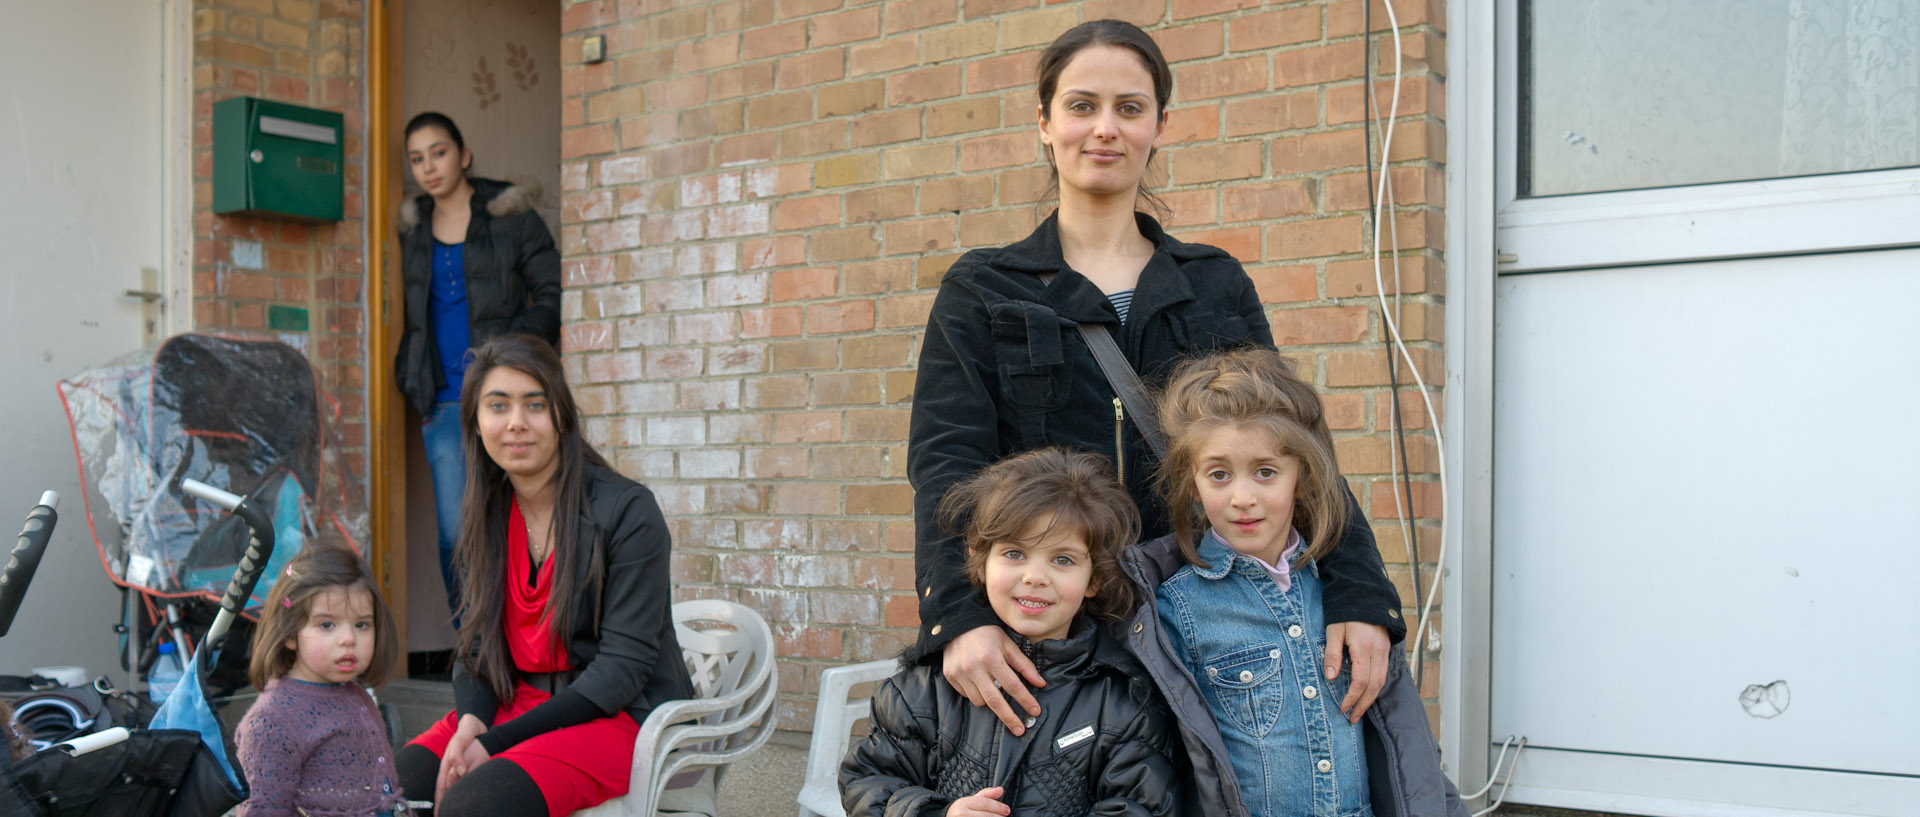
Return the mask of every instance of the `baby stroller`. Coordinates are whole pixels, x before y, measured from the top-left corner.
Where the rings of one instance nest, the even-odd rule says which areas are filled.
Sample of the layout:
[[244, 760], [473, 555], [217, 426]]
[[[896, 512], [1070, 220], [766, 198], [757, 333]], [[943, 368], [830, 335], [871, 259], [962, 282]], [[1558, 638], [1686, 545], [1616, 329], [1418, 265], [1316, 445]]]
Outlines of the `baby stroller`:
[[[197, 498], [236, 513], [250, 530], [249, 542], [223, 598], [220, 610], [185, 676], [147, 727], [118, 726], [44, 748], [16, 763], [2, 751], [0, 759], [0, 815], [30, 817], [208, 817], [223, 814], [246, 798], [247, 789], [201, 690], [200, 679], [224, 643], [231, 626], [273, 551], [272, 530], [266, 511], [250, 501], [187, 479], [183, 488]], [[0, 579], [0, 636], [6, 633], [57, 521], [52, 491], [34, 508]]]
[[158, 348], [85, 371], [59, 383], [80, 464], [83, 500], [89, 527], [108, 577], [123, 590], [120, 661], [136, 677], [147, 678], [164, 640], [172, 642], [179, 657], [194, 654], [194, 635], [211, 626], [219, 600], [247, 545], [247, 530], [238, 520], [182, 493], [182, 481], [189, 478], [249, 499], [264, 512], [278, 545], [262, 579], [238, 609], [233, 649], [225, 650], [205, 680], [217, 706], [245, 684], [251, 623], [282, 566], [308, 542], [326, 541], [363, 554], [370, 522], [363, 495], [351, 477], [331, 428], [340, 414], [302, 353], [281, 341], [185, 333], [165, 340]]

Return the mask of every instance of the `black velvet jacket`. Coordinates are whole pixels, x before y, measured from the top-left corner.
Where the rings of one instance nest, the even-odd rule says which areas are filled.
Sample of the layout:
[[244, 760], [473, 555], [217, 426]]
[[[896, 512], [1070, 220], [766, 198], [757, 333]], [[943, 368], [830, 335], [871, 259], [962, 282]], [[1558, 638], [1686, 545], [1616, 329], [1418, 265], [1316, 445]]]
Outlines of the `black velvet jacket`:
[[973, 706], [944, 680], [937, 666], [913, 666], [877, 686], [873, 699], [872, 730], [843, 760], [840, 770], [842, 798], [848, 817], [934, 817], [944, 814], [953, 801], [992, 786], [1005, 786], [1001, 801], [1025, 817], [1082, 817], [1086, 815], [1142, 816], [1174, 814], [1185, 786], [1173, 760], [1172, 718], [1125, 647], [1091, 622], [1081, 621], [1069, 638], [1033, 643], [1010, 632], [1049, 683], [1035, 694], [1043, 711], [1022, 736], [1016, 738], [989, 709]]
[[[676, 636], [671, 611], [670, 532], [651, 490], [609, 469], [593, 466], [587, 480], [588, 507], [580, 529], [592, 547], [590, 558], [601, 562], [603, 581], [599, 588], [586, 588], [589, 560], [574, 561], [581, 591], [574, 600], [574, 627], [567, 644], [574, 676], [564, 691], [517, 718], [493, 727], [478, 740], [492, 755], [530, 737], [625, 711], [640, 723], [654, 707], [666, 701], [695, 697]], [[472, 714], [491, 725], [499, 703], [486, 684], [467, 673], [463, 661], [456, 660], [453, 673], [456, 712]]]
[[[522, 187], [472, 176], [471, 213], [463, 250], [472, 345], [476, 346], [499, 334], [517, 333], [538, 336], [559, 348], [561, 280], [560, 257], [551, 235], [532, 205], [534, 197]], [[429, 311], [433, 237], [431, 227], [433, 198], [423, 194], [403, 204], [400, 216], [404, 327], [394, 362], [395, 380], [408, 402], [423, 418], [430, 415], [436, 395], [445, 384]]]
[[[1012, 454], [1053, 445], [1065, 445], [1114, 457], [1126, 488], [1140, 508], [1145, 539], [1171, 532], [1171, 520], [1151, 481], [1159, 462], [1119, 403], [1075, 325], [1080, 322], [1107, 323], [1119, 347], [1149, 388], [1160, 387], [1180, 358], [1247, 344], [1275, 346], [1256, 288], [1238, 261], [1219, 248], [1182, 242], [1168, 236], [1154, 219], [1141, 213], [1138, 227], [1158, 248], [1142, 272], [1124, 326], [1104, 292], [1064, 262], [1054, 217], [1016, 245], [968, 252], [946, 273], [930, 313], [920, 358], [909, 429], [908, 474], [915, 492], [916, 578], [922, 628], [915, 656], [929, 661], [952, 637], [998, 620], [964, 574], [965, 545], [936, 521], [937, 505], [950, 487], [991, 463]], [[1385, 627], [1396, 643], [1406, 634], [1397, 593], [1387, 576], [1369, 527], [1352, 498], [1353, 518], [1336, 548], [1318, 563], [1326, 585], [1324, 600], [1328, 622], [1360, 621]]]

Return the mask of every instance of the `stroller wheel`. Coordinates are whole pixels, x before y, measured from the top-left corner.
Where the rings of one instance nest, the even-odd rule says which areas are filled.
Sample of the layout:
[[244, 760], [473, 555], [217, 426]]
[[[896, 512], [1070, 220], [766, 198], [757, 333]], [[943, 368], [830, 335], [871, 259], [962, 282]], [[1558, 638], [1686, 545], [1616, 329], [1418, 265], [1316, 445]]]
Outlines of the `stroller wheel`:
[[385, 724], [386, 734], [390, 747], [396, 752], [407, 742], [407, 738], [398, 708], [389, 702], [379, 701], [377, 706]]

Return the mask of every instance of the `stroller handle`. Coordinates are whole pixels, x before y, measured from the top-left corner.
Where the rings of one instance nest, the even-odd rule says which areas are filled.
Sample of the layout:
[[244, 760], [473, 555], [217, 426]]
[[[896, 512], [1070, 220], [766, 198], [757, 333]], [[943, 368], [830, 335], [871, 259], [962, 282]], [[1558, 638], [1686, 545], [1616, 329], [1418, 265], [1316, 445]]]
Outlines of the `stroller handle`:
[[29, 511], [25, 525], [0, 576], [0, 637], [7, 633], [48, 544], [57, 520], [58, 493], [50, 490], [43, 494], [38, 504]]
[[206, 637], [205, 646], [217, 652], [221, 647], [235, 617], [243, 610], [274, 548], [274, 534], [269, 513], [251, 499], [242, 497], [192, 479], [182, 479], [181, 484], [183, 492], [228, 510], [242, 519], [249, 529], [249, 542], [246, 552], [237, 566], [220, 604], [220, 610]]

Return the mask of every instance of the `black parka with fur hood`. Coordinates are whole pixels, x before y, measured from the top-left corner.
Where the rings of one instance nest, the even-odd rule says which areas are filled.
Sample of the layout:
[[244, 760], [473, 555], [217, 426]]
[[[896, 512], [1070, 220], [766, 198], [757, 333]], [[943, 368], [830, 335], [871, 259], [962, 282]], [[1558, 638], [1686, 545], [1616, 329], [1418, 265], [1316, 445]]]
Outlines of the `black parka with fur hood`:
[[[533, 207], [534, 194], [525, 187], [472, 176], [472, 209], [463, 250], [472, 344], [476, 346], [497, 335], [515, 333], [538, 336], [559, 348], [561, 282], [560, 258], [552, 236]], [[445, 385], [432, 327], [428, 292], [432, 270], [432, 197], [423, 194], [401, 205], [400, 230], [404, 301], [404, 329], [394, 363], [396, 382], [411, 406], [424, 417], [431, 413], [437, 392]]]
[[1021, 737], [1014, 736], [989, 709], [974, 706], [945, 681], [937, 664], [912, 666], [875, 688], [870, 734], [844, 757], [840, 770], [842, 798], [848, 817], [934, 817], [944, 814], [955, 800], [994, 786], [1006, 787], [1001, 801], [1022, 817], [1082, 817], [1086, 815], [1152, 817], [1176, 813], [1185, 786], [1177, 767], [1172, 718], [1134, 658], [1100, 626], [1083, 619], [1068, 638], [1033, 643], [1009, 631], [1048, 682], [1034, 693], [1042, 712]]

